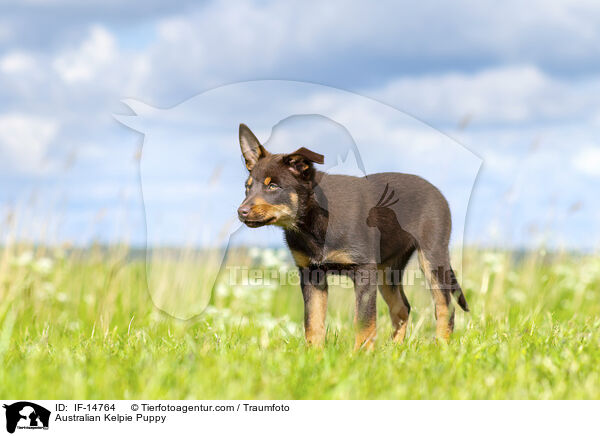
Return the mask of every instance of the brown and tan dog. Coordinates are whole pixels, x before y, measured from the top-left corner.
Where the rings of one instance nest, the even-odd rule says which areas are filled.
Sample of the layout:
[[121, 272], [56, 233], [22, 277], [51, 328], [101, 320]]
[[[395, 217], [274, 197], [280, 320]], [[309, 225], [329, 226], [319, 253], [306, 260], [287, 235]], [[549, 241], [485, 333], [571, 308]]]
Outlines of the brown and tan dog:
[[327, 303], [327, 274], [335, 273], [347, 275], [353, 278], [356, 298], [355, 321], [357, 328], [355, 348], [372, 348], [376, 331], [376, 295], [378, 286], [389, 308], [393, 329], [392, 338], [399, 343], [404, 340], [410, 308], [400, 280], [391, 280], [391, 276], [400, 277], [410, 257], [417, 250], [420, 265], [429, 283], [435, 306], [437, 337], [447, 340], [454, 327], [454, 312], [450, 296], [454, 294], [462, 310], [469, 311], [467, 303], [450, 264], [448, 248], [451, 228], [450, 210], [445, 199], [438, 189], [418, 176], [398, 173], [382, 173], [359, 177], [326, 174], [315, 169], [313, 164], [324, 164], [324, 156], [301, 147], [291, 154], [270, 154], [245, 124], [241, 124], [239, 130], [240, 145], [249, 174], [246, 184], [246, 196], [238, 210], [239, 219], [251, 228], [274, 224], [283, 228], [287, 244], [300, 271], [305, 310], [305, 332], [307, 343], [321, 345], [325, 338], [325, 322]]

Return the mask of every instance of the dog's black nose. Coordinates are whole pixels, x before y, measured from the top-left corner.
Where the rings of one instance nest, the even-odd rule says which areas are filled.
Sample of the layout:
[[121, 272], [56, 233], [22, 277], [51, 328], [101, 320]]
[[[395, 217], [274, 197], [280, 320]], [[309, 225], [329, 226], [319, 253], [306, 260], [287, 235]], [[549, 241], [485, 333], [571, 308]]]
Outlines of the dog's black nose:
[[247, 217], [250, 211], [250, 207], [245, 205], [238, 207], [238, 214], [239, 218], [243, 220], [243, 219]]

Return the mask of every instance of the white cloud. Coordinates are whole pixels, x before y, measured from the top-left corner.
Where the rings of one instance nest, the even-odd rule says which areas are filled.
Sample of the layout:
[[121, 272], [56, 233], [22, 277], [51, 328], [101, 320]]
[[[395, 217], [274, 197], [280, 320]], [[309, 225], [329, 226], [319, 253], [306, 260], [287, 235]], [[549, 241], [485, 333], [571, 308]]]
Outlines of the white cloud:
[[115, 37], [107, 30], [101, 26], [97, 25], [92, 27], [88, 38], [82, 42], [79, 47], [61, 54], [56, 58], [53, 64], [55, 69], [64, 81], [69, 83], [85, 81], [90, 81], [98, 76], [103, 69], [110, 65], [117, 55], [118, 48]]
[[2, 165], [9, 170], [15, 170], [31, 174], [41, 173], [48, 168], [46, 157], [48, 146], [57, 133], [59, 126], [56, 120], [15, 113], [0, 115], [0, 154], [2, 158]]
[[488, 6], [462, 1], [444, 4], [424, 2], [407, 7], [393, 2], [364, 3], [330, 2], [317, 4], [266, 2], [244, 4], [211, 2], [194, 12], [164, 18], [157, 23], [158, 40], [153, 49], [152, 58], [170, 62], [158, 63], [159, 69], [175, 71], [175, 66], [185, 69], [184, 76], [193, 72], [195, 78], [220, 82], [253, 78], [305, 77], [311, 80], [332, 80], [336, 83], [352, 81], [363, 82], [374, 75], [387, 78], [397, 72], [404, 74], [414, 68], [433, 71], [464, 66], [470, 69], [492, 65], [529, 63], [555, 71], [579, 70], [583, 68], [597, 69], [594, 59], [600, 55], [600, 4], [592, 2], [567, 3], [563, 1], [537, 1], [525, 5], [516, 1], [503, 2], [491, 15]]
[[383, 87], [364, 91], [369, 95], [399, 107], [427, 121], [439, 121], [457, 124], [465, 117], [471, 117], [474, 123], [517, 123], [559, 121], [564, 122], [573, 119], [580, 121], [594, 116], [597, 103], [597, 97], [600, 93], [600, 77], [574, 82], [552, 78], [535, 67], [529, 66], [506, 66], [470, 74], [466, 73], [444, 73], [422, 77], [404, 77], [393, 80]]
[[34, 69], [36, 64], [35, 58], [31, 55], [27, 53], [20, 51], [13, 51], [3, 56], [0, 60], [0, 71], [7, 74], [24, 73], [28, 72]]
[[577, 171], [589, 176], [600, 177], [600, 146], [587, 146], [579, 151], [573, 158], [572, 162], [573, 166]]

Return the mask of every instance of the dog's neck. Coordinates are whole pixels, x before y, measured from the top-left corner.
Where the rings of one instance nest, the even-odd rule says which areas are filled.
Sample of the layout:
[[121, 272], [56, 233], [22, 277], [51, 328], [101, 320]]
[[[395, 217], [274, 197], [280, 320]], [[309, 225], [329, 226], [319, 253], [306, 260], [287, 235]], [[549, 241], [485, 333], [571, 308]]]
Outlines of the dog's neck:
[[308, 203], [307, 203], [303, 212], [296, 223], [296, 227], [299, 232], [312, 236], [317, 241], [324, 241], [326, 231], [328, 222], [328, 212], [320, 206], [314, 196], [311, 197]]
[[303, 200], [303, 204], [298, 211], [298, 215], [293, 227], [287, 230], [302, 235], [304, 240], [307, 236], [313, 243], [320, 245], [324, 244], [329, 217], [327, 209], [323, 207], [326, 204], [321, 204], [317, 196], [322, 194], [318, 185], [325, 174], [320, 172], [316, 172], [311, 190]]

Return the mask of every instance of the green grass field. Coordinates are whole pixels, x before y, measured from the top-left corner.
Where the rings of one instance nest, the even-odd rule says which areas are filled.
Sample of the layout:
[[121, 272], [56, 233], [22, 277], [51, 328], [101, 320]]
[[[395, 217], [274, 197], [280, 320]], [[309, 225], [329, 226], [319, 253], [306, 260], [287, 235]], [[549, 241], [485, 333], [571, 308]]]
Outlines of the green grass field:
[[[462, 282], [472, 313], [457, 312], [456, 331], [449, 345], [435, 343], [431, 297], [420, 285], [405, 290], [413, 307], [406, 344], [396, 346], [389, 341], [390, 323], [383, 300], [378, 301], [378, 337], [375, 352], [353, 352], [353, 290], [334, 286], [330, 293], [327, 342], [324, 349], [308, 349], [303, 342], [301, 295], [298, 286], [239, 286], [220, 284], [204, 314], [188, 321], [176, 320], [155, 308], [147, 290], [144, 262], [128, 258], [125, 249], [66, 254], [57, 250], [4, 248], [0, 265], [0, 398], [158, 399], [538, 399], [600, 399], [600, 257], [534, 253], [516, 258], [507, 253], [468, 250], [464, 256]], [[285, 253], [271, 252], [267, 268], [286, 269]]]

